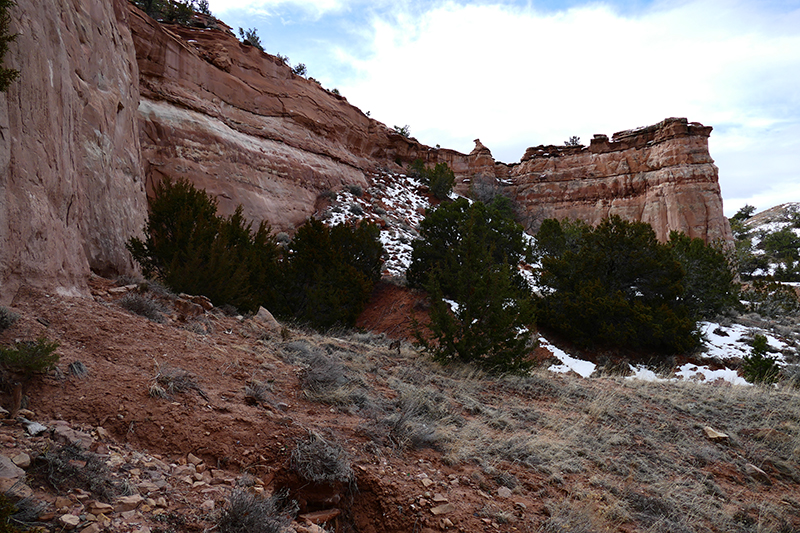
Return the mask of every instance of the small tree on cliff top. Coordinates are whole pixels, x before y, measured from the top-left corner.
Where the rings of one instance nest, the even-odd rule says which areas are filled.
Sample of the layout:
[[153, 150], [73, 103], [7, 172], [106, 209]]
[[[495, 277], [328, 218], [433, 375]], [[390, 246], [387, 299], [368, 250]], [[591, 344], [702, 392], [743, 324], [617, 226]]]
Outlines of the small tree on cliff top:
[[0, 92], [5, 92], [9, 86], [20, 75], [18, 70], [2, 67], [3, 61], [8, 49], [10, 43], [16, 38], [16, 34], [9, 34], [9, 28], [11, 20], [9, 10], [15, 4], [14, 0], [0, 0]]

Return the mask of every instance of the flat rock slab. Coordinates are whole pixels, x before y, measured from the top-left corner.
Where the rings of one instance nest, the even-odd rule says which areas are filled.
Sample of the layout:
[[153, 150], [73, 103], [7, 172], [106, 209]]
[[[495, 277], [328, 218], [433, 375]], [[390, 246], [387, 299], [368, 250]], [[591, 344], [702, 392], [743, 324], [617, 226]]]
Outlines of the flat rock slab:
[[305, 520], [313, 524], [320, 524], [328, 522], [332, 520], [341, 514], [341, 510], [336, 508], [325, 510], [299, 515], [299, 519]]
[[25, 476], [25, 471], [14, 463], [12, 459], [6, 456], [0, 456], [0, 478], [11, 479], [19, 479]]
[[441, 515], [453, 512], [456, 510], [455, 506], [449, 503], [435, 507], [430, 510], [433, 515]]

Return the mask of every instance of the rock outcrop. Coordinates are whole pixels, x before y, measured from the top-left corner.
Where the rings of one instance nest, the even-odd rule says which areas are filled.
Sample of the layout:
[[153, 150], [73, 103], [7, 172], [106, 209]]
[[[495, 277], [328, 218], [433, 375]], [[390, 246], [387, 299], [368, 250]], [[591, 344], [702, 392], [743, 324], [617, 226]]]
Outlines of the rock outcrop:
[[711, 128], [671, 118], [655, 126], [616, 134], [611, 141], [598, 135], [589, 147], [539, 147], [529, 150], [519, 164], [498, 163], [479, 140], [471, 154], [427, 147], [368, 117], [341, 96], [295, 74], [280, 59], [239, 42], [225, 25], [209, 17], [199, 21], [205, 28], [159, 24], [125, 0], [20, 0], [12, 12], [13, 28], [19, 35], [6, 60], [23, 74], [0, 99], [0, 303], [9, 301], [22, 283], [65, 293], [87, 294], [86, 279], [91, 270], [106, 276], [133, 271], [124, 243], [141, 230], [146, 219], [146, 193], [157, 179], [185, 177], [219, 198], [222, 214], [230, 214], [240, 203], [248, 220], [269, 222], [275, 230], [291, 231], [320, 208], [322, 193], [353, 185], [367, 187], [375, 176], [401, 171], [417, 157], [429, 164], [448, 162], [458, 178], [457, 191], [465, 193], [478, 184], [509, 189], [527, 214], [531, 230], [546, 217], [580, 218], [592, 224], [611, 213], [651, 223], [662, 240], [673, 228], [709, 240], [731, 238], [707, 141]]
[[680, 118], [669, 118], [653, 126], [615, 133], [610, 141], [606, 135], [595, 135], [589, 147], [573, 146], [542, 146], [528, 149], [520, 164], [510, 170], [513, 194], [528, 216], [527, 227], [534, 230], [546, 218], [572, 218], [595, 224], [608, 215], [618, 215], [625, 219], [650, 223], [660, 240], [666, 240], [672, 230], [682, 231], [691, 237], [698, 237], [708, 241], [732, 239], [730, 227], [724, 215], [718, 179], [718, 171], [708, 151], [708, 139], [712, 128]]
[[314, 213], [316, 200], [322, 192], [348, 185], [368, 186], [366, 172], [399, 158], [407, 160], [419, 143], [403, 137], [371, 119], [340, 96], [322, 88], [318, 83], [297, 75], [279, 59], [238, 41], [221, 23], [203, 29], [159, 24], [131, 5], [131, 21], [141, 80], [141, 141], [148, 183], [167, 177], [187, 177], [196, 185], [218, 196], [222, 213], [230, 213], [240, 203], [248, 220], [267, 220], [275, 230], [291, 230]]
[[91, 269], [107, 275], [126, 272], [132, 267], [123, 243], [143, 227], [147, 207], [136, 123], [139, 96], [138, 73], [129, 26], [127, 0], [24, 0], [12, 9], [12, 29], [18, 36], [6, 58], [6, 64], [20, 70], [22, 76], [4, 93], [0, 93], [0, 301], [7, 303], [21, 283], [67, 293], [87, 293], [86, 281]]

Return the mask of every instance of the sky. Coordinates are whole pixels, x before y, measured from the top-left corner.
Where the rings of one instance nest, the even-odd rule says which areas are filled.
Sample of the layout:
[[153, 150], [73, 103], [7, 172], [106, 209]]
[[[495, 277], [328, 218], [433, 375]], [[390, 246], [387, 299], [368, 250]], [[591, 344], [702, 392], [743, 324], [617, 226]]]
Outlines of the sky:
[[573, 135], [587, 145], [595, 133], [607, 134], [657, 123], [667, 117], [684, 117], [714, 128], [708, 145], [718, 168], [726, 216], [749, 203], [760, 211], [788, 201], [800, 201], [800, 0], [656, 0], [572, 1], [534, 0], [459, 1], [385, 0], [208, 0], [213, 14], [234, 28], [255, 28], [267, 53], [289, 56], [290, 65], [306, 64], [308, 74], [329, 89], [337, 88], [349, 102], [389, 126], [408, 126], [411, 135], [423, 143], [469, 153], [478, 137], [499, 162], [518, 162], [528, 146], [562, 144]]

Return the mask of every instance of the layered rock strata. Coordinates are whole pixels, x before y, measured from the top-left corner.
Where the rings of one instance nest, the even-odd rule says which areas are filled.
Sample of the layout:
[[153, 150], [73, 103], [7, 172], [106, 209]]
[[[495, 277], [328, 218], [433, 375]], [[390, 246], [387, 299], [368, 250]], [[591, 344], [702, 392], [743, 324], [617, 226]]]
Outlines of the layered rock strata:
[[653, 126], [615, 133], [610, 141], [606, 135], [596, 135], [589, 146], [542, 146], [528, 149], [520, 164], [512, 166], [509, 173], [512, 194], [527, 215], [527, 228], [534, 231], [545, 218], [579, 219], [593, 225], [609, 215], [618, 215], [625, 219], [650, 223], [661, 241], [668, 239], [670, 231], [675, 230], [709, 241], [731, 241], [730, 225], [724, 215], [718, 179], [718, 171], [708, 151], [708, 139], [712, 128], [681, 118], [669, 118]]
[[86, 281], [91, 269], [109, 275], [127, 272], [133, 267], [123, 244], [128, 237], [142, 230], [147, 208], [136, 122], [139, 94], [137, 65], [128, 23], [128, 9], [126, 0], [24, 0], [11, 10], [13, 31], [19, 34], [6, 57], [6, 65], [21, 70], [21, 77], [4, 93], [0, 93], [0, 301], [7, 304], [21, 283], [66, 293], [87, 293]]
[[589, 147], [539, 147], [530, 149], [518, 164], [497, 163], [480, 140], [471, 154], [427, 147], [368, 117], [343, 97], [293, 73], [281, 60], [239, 42], [225, 25], [207, 18], [204, 28], [158, 24], [125, 0], [20, 0], [12, 12], [13, 30], [18, 34], [5, 63], [22, 71], [22, 77], [0, 96], [0, 303], [7, 303], [22, 283], [70, 294], [87, 294], [86, 281], [90, 270], [106, 275], [129, 273], [134, 268], [123, 244], [143, 228], [147, 212], [146, 193], [157, 179], [185, 177], [218, 197], [223, 215], [241, 204], [248, 219], [290, 231], [318, 210], [322, 193], [352, 185], [368, 186], [371, 177], [385, 170], [400, 172], [414, 159], [448, 163], [458, 176], [457, 190], [464, 194], [477, 185], [506, 188], [522, 207], [532, 231], [545, 217], [580, 218], [592, 224], [611, 214], [651, 223], [662, 240], [674, 229], [708, 240], [731, 238], [718, 187], [717, 170], [708, 152], [709, 127], [673, 118], [651, 127], [595, 138]]

